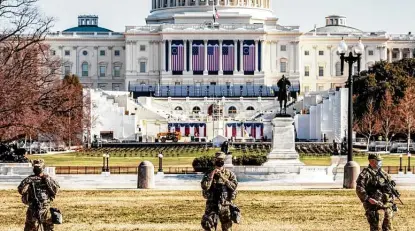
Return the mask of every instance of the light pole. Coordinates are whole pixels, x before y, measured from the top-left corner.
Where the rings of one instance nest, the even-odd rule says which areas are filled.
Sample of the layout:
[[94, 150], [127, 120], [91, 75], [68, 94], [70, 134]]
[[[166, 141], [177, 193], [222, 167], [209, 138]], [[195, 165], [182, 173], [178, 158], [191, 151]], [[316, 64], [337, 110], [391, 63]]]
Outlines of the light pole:
[[347, 163], [344, 168], [344, 177], [343, 188], [356, 188], [356, 180], [360, 170], [360, 166], [355, 162], [353, 160], [353, 141], [352, 137], [353, 129], [352, 131], [353, 121], [353, 78], [352, 74], [353, 68], [353, 64], [357, 62], [357, 76], [360, 72], [360, 64], [361, 56], [364, 50], [364, 46], [362, 43], [360, 37], [358, 44], [354, 48], [354, 52], [357, 56], [353, 56], [353, 52], [351, 50], [346, 58], [345, 54], [348, 50], [348, 47], [343, 38], [342, 39], [338, 48], [340, 54], [341, 64], [341, 75], [343, 75], [344, 67], [344, 62], [347, 62], [349, 67], [348, 80], [348, 85], [349, 89], [348, 94], [348, 132], [347, 136], [348, 146]]
[[104, 173], [109, 172], [109, 159], [110, 155], [108, 153], [104, 153], [106, 154], [103, 154], [103, 163], [102, 172]]

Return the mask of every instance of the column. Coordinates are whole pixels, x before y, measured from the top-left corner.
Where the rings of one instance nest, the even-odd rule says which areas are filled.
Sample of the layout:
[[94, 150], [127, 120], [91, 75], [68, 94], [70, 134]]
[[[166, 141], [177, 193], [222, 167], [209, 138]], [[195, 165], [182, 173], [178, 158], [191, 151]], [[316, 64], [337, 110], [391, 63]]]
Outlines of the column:
[[204, 75], [207, 75], [208, 74], [207, 65], [207, 44], [208, 40], [204, 40]]
[[390, 62], [392, 62], [392, 56], [393, 48], [389, 48], [389, 50], [388, 57], [389, 55], [388, 60]]
[[400, 61], [403, 57], [403, 49], [401, 48], [399, 48], [399, 59]]
[[189, 0], [185, 0], [185, 6], [189, 6]]
[[195, 3], [196, 6], [199, 6], [199, 0], [196, 0]]
[[216, 0], [216, 5], [219, 6], [220, 4], [219, 5], [219, 0]]
[[409, 58], [413, 58], [413, 48], [409, 48]]
[[168, 62], [168, 70], [166, 70], [170, 72], [172, 71], [171, 60], [171, 54], [172, 48], [171, 50], [172, 46], [172, 40], [168, 40], [168, 52], [167, 56]]
[[208, 3], [210, 2], [207, 0], [205, 2], [206, 7], [208, 5], [210, 5]]
[[184, 68], [183, 72], [187, 72], [188, 71], [187, 66], [187, 62], [188, 64], [187, 59], [187, 40], [183, 40], [184, 50], [183, 49], [184, 53]]
[[289, 72], [287, 73], [293, 73], [294, 71], [294, 53], [295, 45], [294, 41], [292, 41], [290, 42], [289, 53], [289, 69], [288, 67]]
[[332, 45], [328, 45], [330, 46], [327, 46], [328, 52], [329, 50], [330, 59], [329, 63], [330, 71], [330, 76], [333, 76], [333, 54], [331, 49], [332, 47]]
[[258, 72], [258, 64], [259, 56], [258, 58], [259, 54], [258, 45], [258, 40], [255, 40], [255, 72]]
[[165, 40], [162, 40], [160, 44], [161, 46], [161, 52], [162, 50], [161, 55], [162, 53], [161, 58], [162, 56], [161, 65], [161, 69], [164, 73], [166, 71], [166, 67], [165, 63], [166, 65], [165, 59], [166, 61], [166, 48], [165, 50], [166, 44], [165, 46], [166, 42]]
[[243, 62], [243, 40], [240, 40], [240, 54], [239, 58], [240, 62], [240, 67], [239, 72], [242, 73], [243, 73], [244, 68], [242, 67], [244, 67]]
[[272, 51], [272, 53], [275, 58], [273, 58], [274, 68], [275, 66], [274, 72], [278, 72], [278, 67], [279, 61], [278, 52], [279, 46], [278, 48], [279, 42], [280, 41], [275, 41], [274, 51]]
[[158, 9], [159, 7], [159, 1], [157, 0], [155, 0], [155, 8]]
[[237, 47], [238, 49], [237, 44], [238, 40], [234, 40], [234, 75], [237, 71], [237, 62], [238, 58], [237, 53]]
[[273, 42], [274, 41], [268, 41], [269, 45], [269, 65], [270, 69], [269, 67], [271, 73], [272, 73], [274, 69], [273, 68], [273, 62], [274, 64], [273, 55], [273, 48], [272, 50], [273, 44], [272, 46]]
[[[296, 65], [296, 69], [295, 69], [298, 74], [300, 73], [300, 61], [301, 53], [299, 52], [300, 48], [299, 45], [299, 41], [296, 41], [296, 51], [295, 55], [296, 57], [295, 61]], [[330, 51], [331, 53], [331, 50]]]
[[223, 71], [222, 58], [222, 48], [223, 40], [219, 40], [219, 75], [223, 75]]
[[[314, 51], [314, 76], [318, 78], [318, 68], [319, 70], [318, 63], [318, 55], [317, 57], [318, 53], [317, 55], [318, 49], [317, 51], [318, 46], [314, 45], [313, 47]], [[311, 70], [310, 71], [311, 73]]]
[[192, 64], [193, 66], [192, 59], [192, 52], [193, 48], [192, 45], [192, 40], [189, 40], [189, 49], [190, 51], [189, 54], [190, 52], [189, 57], [189, 72], [192, 72], [193, 71]]

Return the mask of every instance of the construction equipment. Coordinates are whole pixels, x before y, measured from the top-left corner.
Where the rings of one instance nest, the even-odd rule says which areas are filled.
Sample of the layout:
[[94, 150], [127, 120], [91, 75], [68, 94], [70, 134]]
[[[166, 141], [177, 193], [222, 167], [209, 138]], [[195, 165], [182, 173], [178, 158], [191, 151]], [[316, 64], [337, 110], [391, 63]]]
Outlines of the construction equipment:
[[181, 138], [181, 133], [177, 131], [175, 132], [166, 132], [158, 133], [157, 135], [157, 139], [164, 143], [168, 140], [172, 140], [174, 142], [178, 142]]

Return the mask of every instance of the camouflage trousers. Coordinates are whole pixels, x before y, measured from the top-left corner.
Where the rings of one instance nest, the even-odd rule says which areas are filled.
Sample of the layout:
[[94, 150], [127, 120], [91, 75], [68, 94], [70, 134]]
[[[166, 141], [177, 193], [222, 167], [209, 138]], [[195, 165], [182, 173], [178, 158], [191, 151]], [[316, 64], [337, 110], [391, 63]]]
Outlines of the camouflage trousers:
[[231, 231], [232, 225], [231, 215], [229, 205], [221, 205], [217, 203], [211, 203], [207, 202], [206, 205], [205, 213], [202, 218], [201, 224], [203, 229], [207, 231], [215, 231], [217, 227], [218, 221], [218, 217], [221, 223], [222, 231]]
[[[378, 210], [374, 209], [365, 208], [366, 210], [366, 215], [368, 222], [370, 226], [370, 231], [381, 231], [379, 230], [386, 231], [391, 231], [392, 229], [392, 221], [394, 213], [393, 209], [389, 207], [387, 208]], [[379, 218], [379, 211], [380, 211], [383, 210], [384, 212], [384, 218], [382, 223], [382, 227], [380, 229]]]
[[[41, 208], [38, 213], [35, 209], [29, 207], [26, 214], [26, 219], [24, 231], [36, 231], [40, 230], [45, 231], [53, 231], [54, 229], [54, 225], [52, 221], [50, 212], [49, 207], [45, 207]], [[39, 224], [38, 217], [40, 217], [40, 226]]]

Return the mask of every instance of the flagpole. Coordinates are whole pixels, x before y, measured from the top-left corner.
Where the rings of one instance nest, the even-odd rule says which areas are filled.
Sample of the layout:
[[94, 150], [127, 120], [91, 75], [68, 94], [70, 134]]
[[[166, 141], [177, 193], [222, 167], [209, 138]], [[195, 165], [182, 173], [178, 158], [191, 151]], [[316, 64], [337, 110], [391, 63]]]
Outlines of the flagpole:
[[215, 1], [213, 1], [212, 8], [213, 20], [215, 24], [216, 21], [215, 6]]

